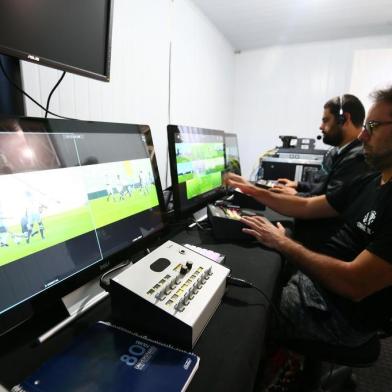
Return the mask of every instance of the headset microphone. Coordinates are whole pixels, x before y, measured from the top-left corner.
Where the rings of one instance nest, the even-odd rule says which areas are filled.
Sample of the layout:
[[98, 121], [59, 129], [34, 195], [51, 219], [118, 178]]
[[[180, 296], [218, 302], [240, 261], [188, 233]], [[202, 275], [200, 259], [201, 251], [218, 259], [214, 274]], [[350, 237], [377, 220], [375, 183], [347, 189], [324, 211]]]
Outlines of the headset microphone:
[[322, 136], [321, 135], [317, 135], [316, 139], [319, 140], [323, 139], [322, 138]]

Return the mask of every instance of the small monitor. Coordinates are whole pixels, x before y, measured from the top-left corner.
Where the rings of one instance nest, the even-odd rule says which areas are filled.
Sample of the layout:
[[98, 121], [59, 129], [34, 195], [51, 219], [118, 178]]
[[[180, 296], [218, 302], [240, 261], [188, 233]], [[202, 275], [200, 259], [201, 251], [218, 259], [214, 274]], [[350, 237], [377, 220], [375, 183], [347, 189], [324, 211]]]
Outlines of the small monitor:
[[109, 82], [113, 0], [1, 0], [0, 5], [0, 53], [16, 57], [28, 61], [62, 70]]
[[162, 210], [162, 194], [155, 157], [150, 128], [144, 125], [29, 118], [2, 118], [0, 122], [0, 251], [0, 319], [24, 304], [63, 295], [83, 284], [93, 275], [98, 276], [101, 270], [116, 262], [115, 258], [118, 252], [142, 247], [163, 229]]
[[240, 154], [239, 155], [238, 140], [236, 133], [225, 133], [225, 142], [226, 160], [226, 164], [227, 170], [236, 174], [241, 175]]
[[222, 175], [225, 169], [224, 132], [222, 131], [187, 126], [173, 125], [168, 125], [168, 138], [170, 165], [173, 191], [174, 208], [177, 214], [182, 215], [196, 211], [206, 206], [206, 204], [220, 197], [224, 194], [223, 180]]

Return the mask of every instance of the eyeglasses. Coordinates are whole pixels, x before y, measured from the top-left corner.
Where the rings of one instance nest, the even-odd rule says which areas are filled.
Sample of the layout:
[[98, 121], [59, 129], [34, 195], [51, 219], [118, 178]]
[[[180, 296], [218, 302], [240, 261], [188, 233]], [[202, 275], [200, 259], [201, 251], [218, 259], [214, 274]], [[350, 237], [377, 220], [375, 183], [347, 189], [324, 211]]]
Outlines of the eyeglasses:
[[392, 121], [368, 121], [368, 122], [363, 124], [363, 127], [368, 134], [370, 136], [371, 136], [375, 129], [383, 125], [392, 124]]

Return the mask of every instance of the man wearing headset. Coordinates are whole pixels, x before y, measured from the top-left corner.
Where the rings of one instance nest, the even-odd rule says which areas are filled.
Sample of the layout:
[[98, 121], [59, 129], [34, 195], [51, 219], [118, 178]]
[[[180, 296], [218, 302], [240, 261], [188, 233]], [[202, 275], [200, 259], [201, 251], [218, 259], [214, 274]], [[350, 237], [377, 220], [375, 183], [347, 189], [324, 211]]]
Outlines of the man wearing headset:
[[359, 139], [363, 144], [366, 161], [377, 171], [359, 178], [350, 183], [323, 195], [306, 198], [274, 193], [256, 187], [238, 175], [228, 174], [226, 180], [228, 185], [240, 189], [262, 203], [284, 215], [308, 219], [342, 216], [346, 223], [326, 242], [322, 251], [316, 253], [287, 237], [281, 224], [274, 225], [263, 217], [245, 217], [240, 220], [248, 227], [242, 230], [254, 237], [263, 244], [280, 252], [299, 269], [283, 289], [279, 307], [284, 317], [281, 321], [287, 319], [291, 320], [281, 339], [302, 339], [323, 341], [331, 344], [355, 347], [365, 342], [391, 318], [392, 312], [390, 305], [392, 300], [392, 87], [372, 94], [374, 103], [369, 112]]
[[357, 97], [349, 94], [345, 94], [331, 99], [325, 103], [320, 129], [323, 135], [323, 142], [328, 145], [335, 147], [328, 152], [324, 160], [322, 169], [318, 179], [313, 182], [302, 182], [292, 181], [288, 179], [278, 179], [278, 183], [272, 190], [276, 192], [308, 197], [309, 196], [324, 194], [327, 190], [331, 190], [335, 187], [340, 186], [347, 180], [358, 174], [362, 173], [366, 165], [363, 155], [361, 142], [357, 138], [361, 131], [363, 122], [365, 117], [365, 110], [363, 105]]
[[[323, 142], [334, 147], [324, 158], [322, 172], [318, 182], [297, 182], [286, 179], [277, 179], [280, 183], [270, 190], [275, 192], [307, 197], [324, 194], [340, 187], [347, 182], [369, 170], [363, 154], [362, 144], [358, 139], [365, 116], [365, 109], [360, 100], [354, 95], [346, 94], [331, 99], [325, 102], [320, 129], [323, 135]], [[296, 220], [295, 238], [315, 250], [343, 224], [341, 218], [331, 218], [313, 222], [305, 222], [301, 220]]]

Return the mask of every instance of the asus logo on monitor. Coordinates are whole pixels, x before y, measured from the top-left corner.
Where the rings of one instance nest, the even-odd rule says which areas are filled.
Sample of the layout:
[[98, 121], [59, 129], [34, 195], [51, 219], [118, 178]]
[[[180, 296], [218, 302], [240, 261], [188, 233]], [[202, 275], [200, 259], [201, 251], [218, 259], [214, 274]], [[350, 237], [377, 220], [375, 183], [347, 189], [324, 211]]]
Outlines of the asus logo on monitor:
[[30, 60], [31, 60], [39, 62], [40, 60], [41, 59], [37, 56], [31, 55], [30, 54], [26, 57]]

